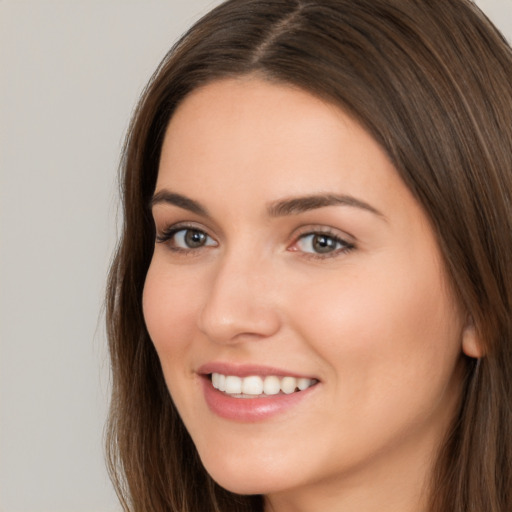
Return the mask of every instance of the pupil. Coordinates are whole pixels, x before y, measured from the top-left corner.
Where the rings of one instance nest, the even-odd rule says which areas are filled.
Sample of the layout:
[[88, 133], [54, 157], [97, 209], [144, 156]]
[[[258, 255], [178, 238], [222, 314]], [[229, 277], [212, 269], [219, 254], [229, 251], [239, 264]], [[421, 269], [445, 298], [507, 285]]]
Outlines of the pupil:
[[206, 238], [205, 234], [199, 231], [190, 230], [186, 233], [185, 237], [185, 241], [188, 247], [193, 248], [202, 246], [205, 242], [205, 238]]
[[321, 253], [326, 253], [331, 251], [335, 249], [336, 245], [336, 241], [331, 237], [324, 235], [315, 235], [313, 241], [313, 245], [316, 252]]

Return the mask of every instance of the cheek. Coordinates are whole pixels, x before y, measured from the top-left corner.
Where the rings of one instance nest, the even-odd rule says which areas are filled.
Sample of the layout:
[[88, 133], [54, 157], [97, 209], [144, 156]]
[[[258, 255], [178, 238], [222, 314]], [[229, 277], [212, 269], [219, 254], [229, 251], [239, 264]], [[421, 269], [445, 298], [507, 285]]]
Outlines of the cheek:
[[[164, 367], [171, 364], [179, 359], [179, 355], [185, 351], [192, 336], [196, 313], [197, 295], [194, 291], [195, 287], [182, 282], [176, 277], [176, 273], [172, 274], [157, 262], [152, 262], [148, 271], [143, 292], [143, 311], [147, 329]], [[170, 354], [174, 357], [164, 357]]]
[[[295, 296], [302, 299], [295, 301], [296, 317], [301, 323], [300, 328], [321, 358], [328, 362], [340, 388], [353, 390], [355, 399], [381, 400], [392, 388], [404, 386], [427, 389], [436, 382], [440, 385], [437, 392], [448, 382], [460, 355], [461, 321], [454, 299], [443, 281], [442, 275], [436, 264], [429, 261], [422, 265], [399, 265], [394, 257], [387, 271], [383, 272], [382, 258], [374, 272], [368, 264], [360, 274], [355, 266], [336, 279], [325, 280], [322, 286], [311, 287], [312, 292], [307, 294], [296, 291]], [[393, 394], [398, 398], [405, 393]]]
[[151, 264], [146, 279], [143, 294], [143, 311], [147, 329], [160, 361], [164, 379], [170, 394], [185, 423], [188, 418], [197, 416], [196, 406], [197, 400], [192, 398], [198, 390], [193, 369], [194, 360], [192, 356], [194, 352], [195, 329], [200, 291], [197, 287], [198, 283], [183, 276], [184, 272], [171, 271], [168, 265], [156, 258]]

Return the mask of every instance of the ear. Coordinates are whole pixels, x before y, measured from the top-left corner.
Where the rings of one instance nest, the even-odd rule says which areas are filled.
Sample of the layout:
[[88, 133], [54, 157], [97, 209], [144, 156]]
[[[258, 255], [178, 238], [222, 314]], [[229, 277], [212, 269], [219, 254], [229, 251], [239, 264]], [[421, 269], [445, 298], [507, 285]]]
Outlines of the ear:
[[464, 328], [462, 334], [462, 350], [465, 355], [472, 358], [478, 359], [484, 356], [484, 352], [483, 345], [478, 334], [476, 329], [472, 318], [468, 314]]

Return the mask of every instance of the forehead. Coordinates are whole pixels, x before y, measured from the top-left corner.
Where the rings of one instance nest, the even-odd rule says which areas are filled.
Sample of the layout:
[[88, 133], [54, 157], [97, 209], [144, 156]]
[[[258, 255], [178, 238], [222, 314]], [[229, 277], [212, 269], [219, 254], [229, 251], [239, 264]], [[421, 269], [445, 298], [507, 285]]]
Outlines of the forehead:
[[362, 127], [339, 108], [295, 87], [273, 83], [253, 78], [219, 80], [192, 92], [177, 109], [168, 126], [163, 144], [156, 190], [167, 189], [204, 201], [221, 205], [229, 198], [231, 204], [243, 207], [256, 202], [261, 204], [291, 196], [324, 193], [351, 194], [371, 203], [381, 211], [410, 195], [384, 151]]

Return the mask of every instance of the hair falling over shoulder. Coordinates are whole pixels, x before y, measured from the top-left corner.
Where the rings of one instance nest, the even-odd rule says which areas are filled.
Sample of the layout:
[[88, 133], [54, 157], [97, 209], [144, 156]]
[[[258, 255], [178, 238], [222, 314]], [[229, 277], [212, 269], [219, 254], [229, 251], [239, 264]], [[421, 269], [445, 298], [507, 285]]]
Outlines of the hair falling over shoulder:
[[124, 224], [121, 238], [110, 273], [107, 292], [107, 323], [113, 382], [107, 441], [108, 466], [124, 510], [136, 512], [236, 512], [263, 511], [263, 497], [234, 495], [218, 486], [206, 472], [168, 393], [158, 358], [146, 330], [142, 310], [142, 292], [154, 245], [154, 228], [148, 204], [155, 188], [164, 131], [177, 105], [193, 90], [217, 79], [255, 74], [267, 80], [295, 86], [334, 103], [358, 120], [385, 150], [404, 181], [424, 209], [434, 228], [453, 286], [485, 345], [485, 355], [477, 362], [467, 358], [465, 386], [457, 415], [439, 453], [429, 490], [431, 498], [430, 512], [510, 512], [512, 508], [512, 90], [512, 49], [471, 0], [228, 0], [203, 17], [167, 54], [144, 91], [130, 125], [121, 164], [121, 178]]

